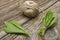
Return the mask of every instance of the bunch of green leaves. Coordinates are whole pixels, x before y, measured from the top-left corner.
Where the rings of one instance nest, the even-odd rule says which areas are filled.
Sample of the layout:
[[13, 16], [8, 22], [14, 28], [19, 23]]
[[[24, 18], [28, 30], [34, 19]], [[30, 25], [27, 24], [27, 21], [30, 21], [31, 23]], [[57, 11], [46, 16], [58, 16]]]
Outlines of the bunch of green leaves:
[[42, 21], [43, 26], [40, 31], [39, 34], [40, 36], [44, 36], [45, 33], [47, 29], [52, 28], [56, 25], [57, 21], [57, 17], [55, 12], [50, 11], [49, 10], [43, 18]]
[[5, 21], [7, 22], [4, 22], [4, 23], [6, 27], [4, 27], [4, 31], [7, 33], [12, 33], [17, 34], [15, 33], [24, 35], [29, 36], [29, 33], [24, 30], [17, 22], [17, 21], [14, 20], [10, 22]]

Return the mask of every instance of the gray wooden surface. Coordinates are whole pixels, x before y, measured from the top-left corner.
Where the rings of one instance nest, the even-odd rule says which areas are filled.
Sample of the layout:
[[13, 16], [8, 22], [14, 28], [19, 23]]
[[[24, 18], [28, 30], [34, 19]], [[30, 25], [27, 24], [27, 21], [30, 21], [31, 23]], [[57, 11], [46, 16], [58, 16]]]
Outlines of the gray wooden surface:
[[[58, 23], [57, 28], [60, 33], [60, 26], [59, 28], [60, 24], [59, 26], [60, 22], [60, 1], [56, 0], [32, 0], [34, 1], [40, 4], [38, 5], [40, 6], [39, 9], [40, 13], [36, 18], [32, 19], [26, 17], [22, 15], [22, 12], [20, 10], [20, 4], [25, 1], [27, 0], [0, 0], [0, 40], [42, 40], [38, 35], [39, 30], [41, 26], [41, 20], [44, 15], [48, 10], [52, 10], [56, 12], [58, 16]], [[22, 25], [23, 28], [30, 33], [30, 37], [28, 37], [28, 38], [22, 35], [12, 34], [8, 34], [3, 31], [4, 26], [3, 22], [6, 21], [11, 21], [12, 20], [17, 20], [18, 21], [20, 25]], [[60, 40], [60, 37], [58, 37], [58, 40]]]

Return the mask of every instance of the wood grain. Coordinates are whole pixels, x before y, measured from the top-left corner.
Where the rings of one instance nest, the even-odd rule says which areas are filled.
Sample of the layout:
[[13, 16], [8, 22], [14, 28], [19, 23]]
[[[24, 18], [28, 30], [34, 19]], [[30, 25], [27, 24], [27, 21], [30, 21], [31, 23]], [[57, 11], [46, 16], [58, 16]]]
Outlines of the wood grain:
[[[20, 10], [19, 6], [20, 6], [19, 2], [22, 2], [26, 0], [13, 0], [10, 2], [8, 2], [1, 4], [0, 9], [0, 30], [1, 28], [0, 33], [1, 37], [0, 35], [0, 40], [41, 40], [39, 36], [38, 35], [38, 30], [40, 29], [41, 25], [40, 26], [41, 21], [40, 23], [42, 16], [43, 18], [43, 16], [45, 12], [45, 10], [46, 10], [52, 6], [58, 1], [56, 0], [51, 0], [48, 2], [44, 0], [40, 1], [42, 0], [32, 0], [39, 3], [40, 7], [39, 6], [39, 10], [41, 13], [40, 12], [39, 16], [35, 17], [37, 18], [31, 19], [26, 17], [22, 15], [22, 11], [21, 13]], [[21, 24], [19, 25], [23, 25], [21, 26], [30, 33], [30, 37], [28, 38], [22, 35], [10, 34], [5, 33], [3, 30], [4, 25], [3, 24], [4, 21], [11, 21], [12, 20], [16, 20]], [[43, 12], [41, 12], [42, 10]], [[44, 3], [44, 1], [45, 1], [45, 2]]]

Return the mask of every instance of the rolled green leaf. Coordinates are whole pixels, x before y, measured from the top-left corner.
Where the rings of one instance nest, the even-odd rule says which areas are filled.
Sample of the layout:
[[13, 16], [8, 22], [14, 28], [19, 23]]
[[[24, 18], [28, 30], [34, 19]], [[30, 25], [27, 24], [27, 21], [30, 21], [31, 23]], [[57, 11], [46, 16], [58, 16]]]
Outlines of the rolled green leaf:
[[56, 13], [52, 12], [53, 11], [48, 11], [42, 20], [42, 24], [44, 25], [41, 29], [39, 33], [41, 35], [39, 36], [44, 36], [45, 33], [48, 28], [53, 27], [55, 26], [57, 22], [57, 18]]

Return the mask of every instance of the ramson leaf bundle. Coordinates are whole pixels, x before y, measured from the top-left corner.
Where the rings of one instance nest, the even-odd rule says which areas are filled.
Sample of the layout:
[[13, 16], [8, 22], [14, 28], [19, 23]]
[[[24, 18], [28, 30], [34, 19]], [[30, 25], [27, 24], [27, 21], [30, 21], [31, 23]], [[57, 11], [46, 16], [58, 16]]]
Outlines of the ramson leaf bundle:
[[40, 31], [39, 34], [40, 36], [44, 36], [45, 33], [47, 29], [51, 28], [55, 26], [57, 22], [57, 17], [55, 12], [50, 11], [49, 10], [43, 18], [42, 21], [43, 26]]

